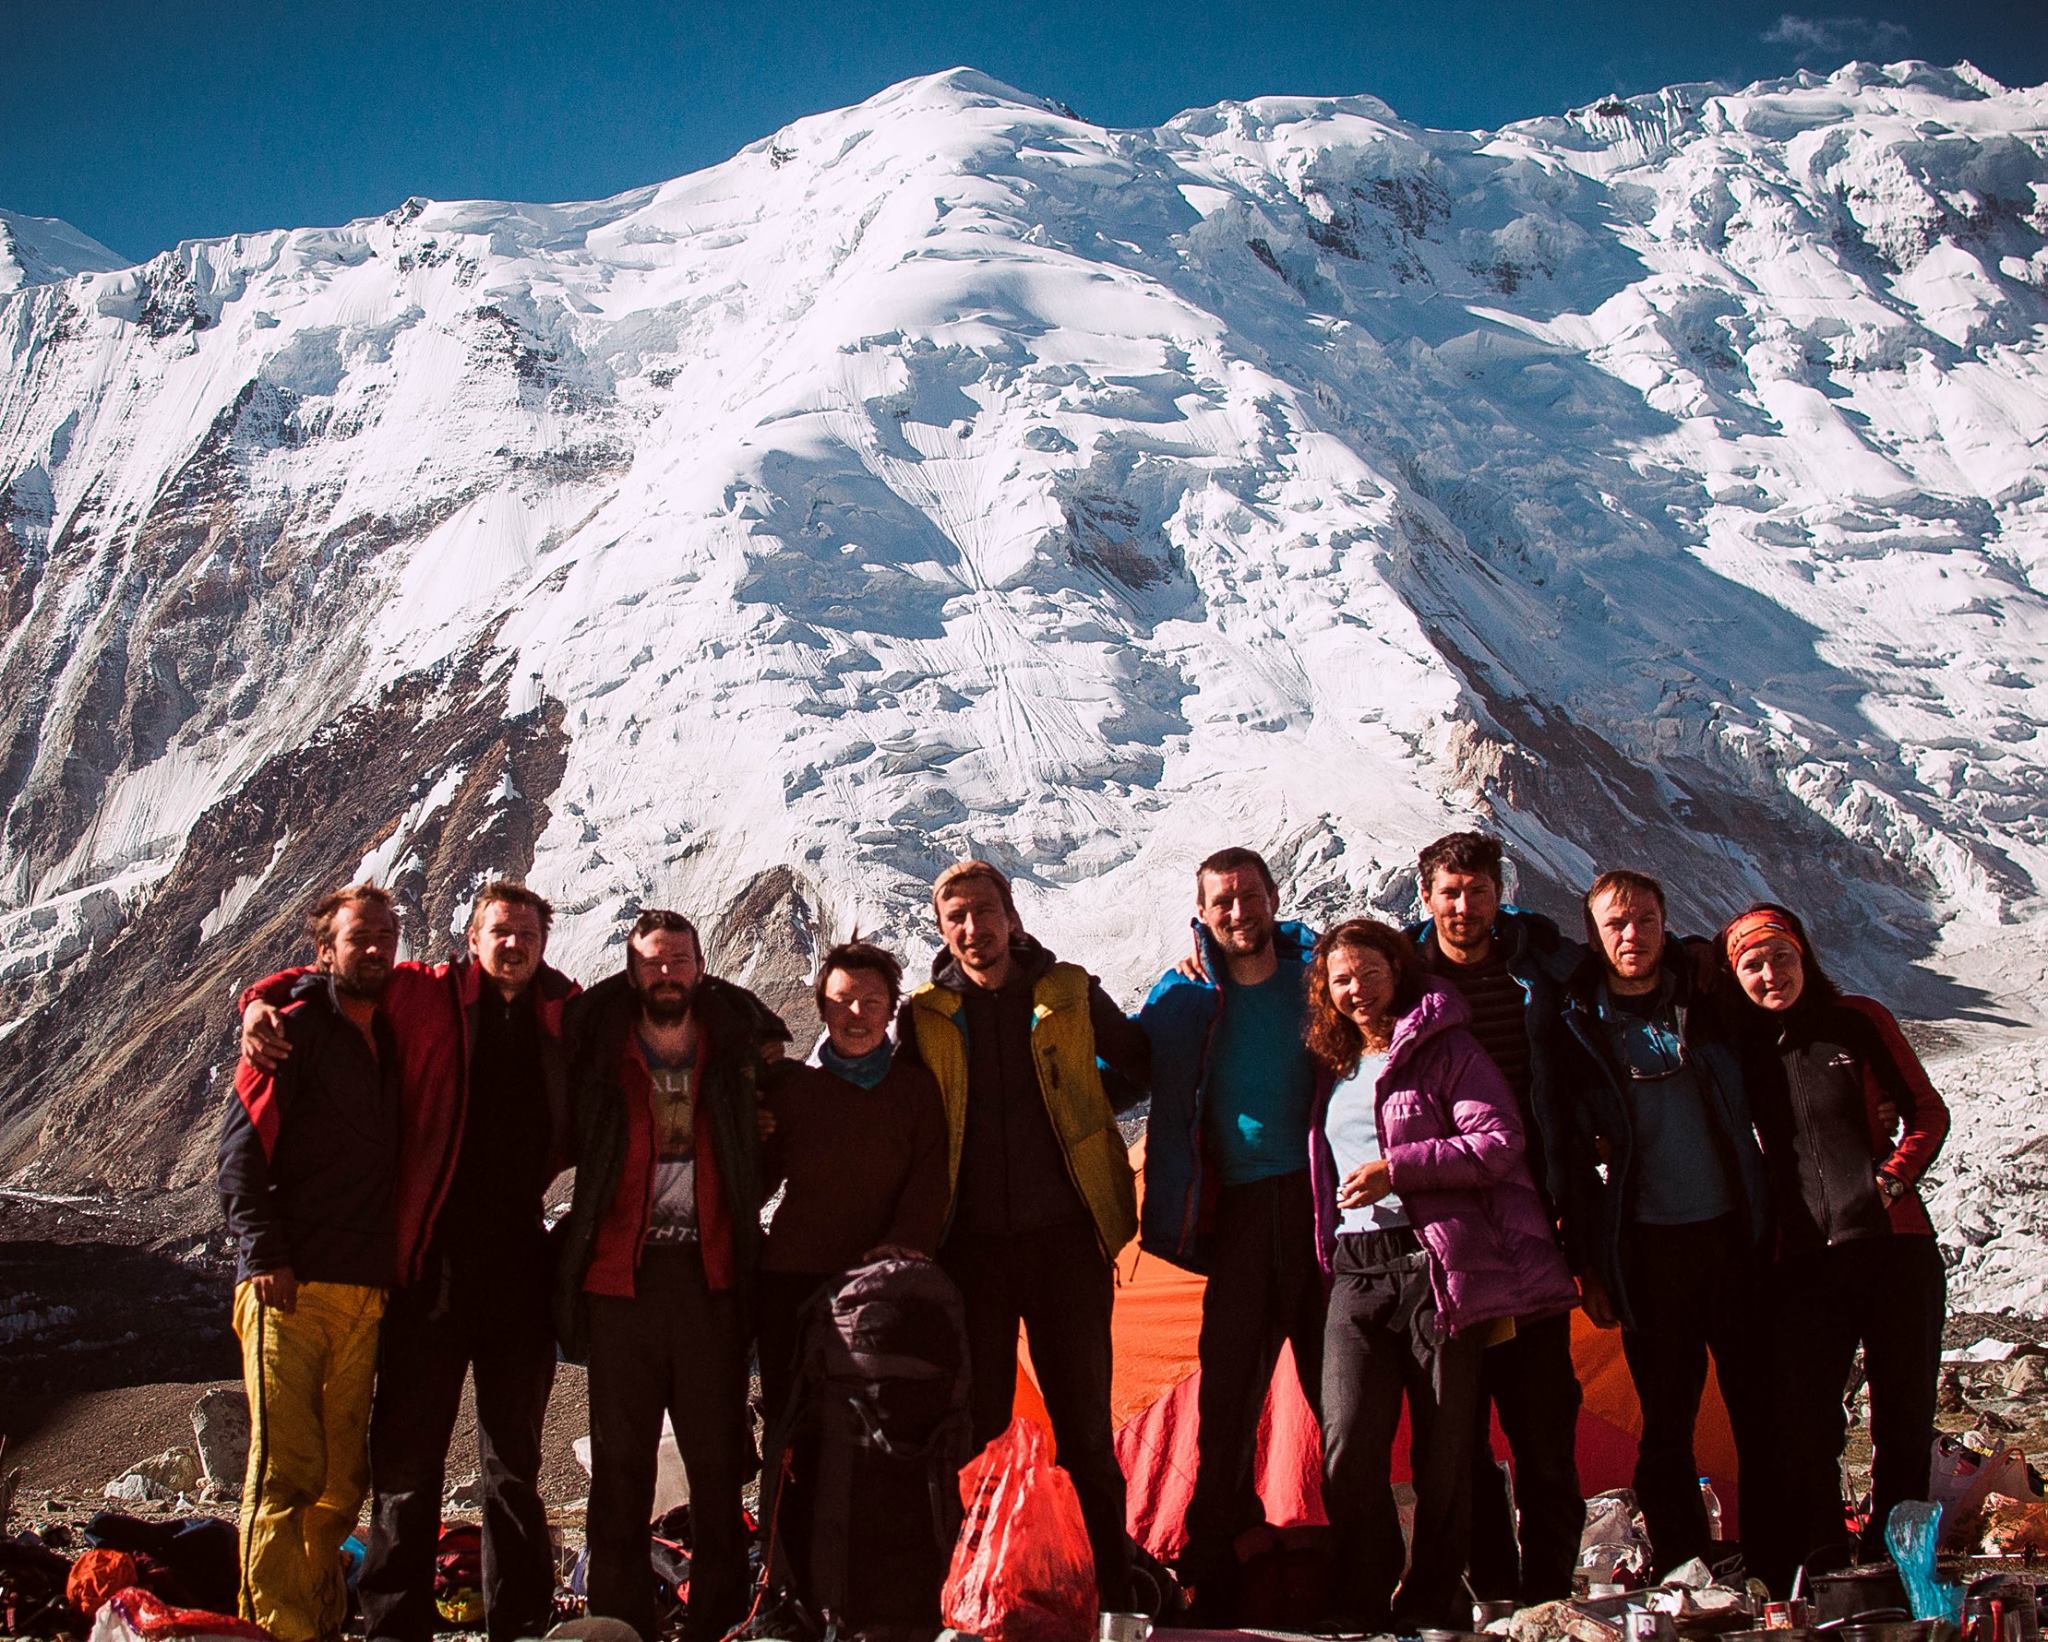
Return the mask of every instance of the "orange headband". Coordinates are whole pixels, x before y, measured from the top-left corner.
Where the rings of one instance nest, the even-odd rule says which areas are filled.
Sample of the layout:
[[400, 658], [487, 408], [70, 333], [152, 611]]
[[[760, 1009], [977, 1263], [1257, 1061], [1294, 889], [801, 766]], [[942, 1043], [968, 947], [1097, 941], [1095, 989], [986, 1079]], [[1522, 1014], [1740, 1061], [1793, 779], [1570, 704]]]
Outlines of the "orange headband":
[[1781, 939], [1789, 941], [1803, 953], [1804, 949], [1796, 931], [1783, 914], [1771, 909], [1760, 909], [1742, 915], [1729, 926], [1724, 937], [1724, 948], [1730, 965], [1736, 964], [1747, 950], [1768, 940]]

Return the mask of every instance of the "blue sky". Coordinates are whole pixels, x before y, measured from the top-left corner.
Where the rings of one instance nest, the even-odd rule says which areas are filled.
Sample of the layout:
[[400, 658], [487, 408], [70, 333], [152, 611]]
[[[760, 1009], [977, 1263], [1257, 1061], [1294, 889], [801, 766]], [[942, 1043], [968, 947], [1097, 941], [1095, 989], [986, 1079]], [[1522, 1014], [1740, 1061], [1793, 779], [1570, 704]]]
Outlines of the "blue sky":
[[1375, 93], [1408, 118], [1437, 126], [1482, 127], [1686, 80], [1746, 81], [1859, 58], [1967, 59], [2011, 85], [2048, 81], [2048, 8], [2039, 0], [1961, 0], [1893, 5], [1867, 0], [1838, 8], [1720, 0], [1382, 3], [1378, 0], [1011, 0], [688, 4], [454, 0], [0, 0], [0, 207], [64, 218], [128, 256], [144, 257], [183, 238], [336, 222], [388, 209], [409, 195], [557, 200], [605, 195], [709, 165], [799, 116], [857, 101], [901, 78], [967, 63], [1108, 125], [1153, 125], [1184, 108], [1265, 94]]

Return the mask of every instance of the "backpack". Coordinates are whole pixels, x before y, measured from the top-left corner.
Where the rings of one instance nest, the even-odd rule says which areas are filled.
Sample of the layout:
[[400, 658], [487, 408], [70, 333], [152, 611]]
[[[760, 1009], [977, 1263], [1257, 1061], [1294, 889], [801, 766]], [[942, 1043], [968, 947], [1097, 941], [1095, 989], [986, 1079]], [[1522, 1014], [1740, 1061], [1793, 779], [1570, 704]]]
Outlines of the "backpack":
[[[771, 1574], [825, 1625], [827, 1635], [874, 1623], [938, 1624], [938, 1596], [962, 1514], [956, 1475], [971, 1453], [968, 1405], [969, 1366], [963, 1302], [949, 1275], [930, 1260], [887, 1259], [854, 1269], [809, 1301], [799, 1324], [800, 1357], [794, 1393], [769, 1434], [764, 1516], [770, 1524]], [[929, 1524], [928, 1535], [913, 1531], [920, 1518]]]

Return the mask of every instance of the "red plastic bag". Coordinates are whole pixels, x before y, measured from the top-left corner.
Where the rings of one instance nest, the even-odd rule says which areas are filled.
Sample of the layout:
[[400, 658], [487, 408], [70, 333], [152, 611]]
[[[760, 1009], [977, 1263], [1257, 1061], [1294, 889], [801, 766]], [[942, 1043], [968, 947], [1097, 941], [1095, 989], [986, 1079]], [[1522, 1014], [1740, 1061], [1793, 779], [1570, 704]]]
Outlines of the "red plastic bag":
[[1019, 1417], [959, 1474], [966, 1515], [941, 1595], [946, 1625], [997, 1642], [1091, 1642], [1097, 1626], [1097, 1595], [1093, 1560], [1077, 1495], [1070, 1477], [1047, 1458], [1045, 1434], [1035, 1422]]

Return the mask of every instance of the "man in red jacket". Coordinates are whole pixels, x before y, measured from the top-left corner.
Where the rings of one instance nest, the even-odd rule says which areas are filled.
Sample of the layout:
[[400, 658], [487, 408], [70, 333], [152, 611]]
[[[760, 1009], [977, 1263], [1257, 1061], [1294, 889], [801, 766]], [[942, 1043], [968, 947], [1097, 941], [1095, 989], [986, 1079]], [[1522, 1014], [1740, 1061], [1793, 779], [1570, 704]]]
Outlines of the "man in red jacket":
[[664, 1413], [673, 1427], [689, 1485], [692, 1549], [685, 1642], [715, 1642], [746, 1615], [749, 1571], [740, 1492], [750, 1469], [751, 1430], [747, 1408], [749, 1317], [762, 1236], [759, 1073], [790, 1035], [780, 1019], [748, 990], [708, 973], [695, 926], [678, 912], [649, 908], [639, 914], [627, 935], [624, 971], [596, 984], [571, 1009], [567, 1040], [577, 1139], [575, 1200], [561, 1225], [557, 1293], [560, 1332], [571, 1361], [587, 1358], [592, 1450], [587, 1583], [591, 1615], [622, 1620], [649, 1642], [658, 1634], [648, 1536]]
[[[397, 1200], [399, 1284], [385, 1312], [371, 1430], [372, 1529], [359, 1587], [369, 1637], [426, 1642], [437, 1626], [433, 1577], [445, 1465], [465, 1374], [474, 1371], [484, 1534], [483, 1589], [491, 1642], [541, 1634], [550, 1624], [555, 1570], [538, 1489], [542, 1424], [555, 1369], [550, 1266], [542, 1219], [545, 1191], [569, 1152], [561, 1008], [577, 987], [542, 961], [553, 909], [524, 885], [501, 880], [486, 884], [474, 901], [464, 958], [438, 965], [397, 964], [384, 996], [403, 1075], [403, 1134]], [[244, 1053], [259, 1064], [277, 1054], [269, 999], [293, 983], [290, 971], [245, 993]]]

